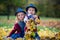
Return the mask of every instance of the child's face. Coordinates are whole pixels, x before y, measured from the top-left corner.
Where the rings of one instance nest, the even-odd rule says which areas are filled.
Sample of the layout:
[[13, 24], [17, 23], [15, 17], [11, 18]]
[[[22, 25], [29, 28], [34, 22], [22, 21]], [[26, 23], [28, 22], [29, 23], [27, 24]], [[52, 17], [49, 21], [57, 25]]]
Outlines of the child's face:
[[24, 20], [25, 14], [23, 12], [19, 12], [17, 15], [17, 19], [21, 21]]
[[35, 9], [33, 8], [28, 8], [28, 11], [26, 11], [30, 14], [34, 15], [35, 13]]

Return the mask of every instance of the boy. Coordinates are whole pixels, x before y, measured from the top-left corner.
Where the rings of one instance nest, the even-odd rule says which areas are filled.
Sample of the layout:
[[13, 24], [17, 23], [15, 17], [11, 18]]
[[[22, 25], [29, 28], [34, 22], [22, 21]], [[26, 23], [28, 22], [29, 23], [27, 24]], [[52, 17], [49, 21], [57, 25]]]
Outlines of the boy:
[[21, 37], [22, 39], [24, 36], [24, 30], [25, 24], [24, 20], [25, 14], [26, 14], [24, 10], [20, 8], [18, 8], [15, 14], [15, 16], [16, 16], [18, 21], [14, 26], [14, 28], [7, 37], [10, 37], [15, 40], [16, 39]]
[[[26, 13], [27, 13], [24, 19], [25, 23], [28, 19], [31, 19], [29, 18], [35, 19], [37, 15], [36, 16], [37, 10], [37, 8], [32, 4], [31, 4], [27, 6], [26, 9]], [[38, 18], [39, 18], [39, 17], [38, 16]]]
[[[26, 7], [26, 12], [27, 14], [24, 19], [25, 22], [30, 19], [31, 19], [35, 20], [36, 16], [39, 18], [36, 14], [37, 10], [37, 8], [32, 4], [30, 4], [30, 5]], [[38, 38], [36, 39], [40, 40], [40, 38], [37, 33], [37, 31], [34, 33], [36, 33], [35, 38]]]

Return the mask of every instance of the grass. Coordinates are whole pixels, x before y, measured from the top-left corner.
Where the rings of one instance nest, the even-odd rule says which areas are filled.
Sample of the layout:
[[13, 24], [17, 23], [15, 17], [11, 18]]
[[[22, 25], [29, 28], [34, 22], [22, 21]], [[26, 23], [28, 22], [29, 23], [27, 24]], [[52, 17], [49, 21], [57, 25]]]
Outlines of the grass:
[[[13, 27], [15, 19], [15, 16], [10, 16], [8, 21], [7, 19], [7, 16], [0, 16], [0, 27], [4, 27], [9, 28]], [[40, 17], [41, 20], [54, 20], [59, 21], [60, 19], [60, 18], [54, 18], [44, 17]]]
[[[60, 20], [60, 18], [56, 18], [48, 17], [40, 17], [41, 20]], [[7, 16], [0, 16], [0, 20], [1, 19], [7, 20]], [[15, 18], [15, 16], [9, 16], [9, 20], [10, 19], [14, 20]]]
[[41, 20], [53, 20], [60, 21], [60, 18], [56, 18], [46, 17], [40, 17]]
[[0, 27], [2, 27], [11, 28], [14, 24], [15, 16], [10, 16], [8, 21], [7, 19], [7, 16], [0, 16]]
[[39, 29], [45, 30], [46, 30], [46, 29], [51, 31], [54, 32], [60, 32], [60, 29], [56, 28], [48, 27], [38, 26], [37, 28], [39, 32], [41, 30]]

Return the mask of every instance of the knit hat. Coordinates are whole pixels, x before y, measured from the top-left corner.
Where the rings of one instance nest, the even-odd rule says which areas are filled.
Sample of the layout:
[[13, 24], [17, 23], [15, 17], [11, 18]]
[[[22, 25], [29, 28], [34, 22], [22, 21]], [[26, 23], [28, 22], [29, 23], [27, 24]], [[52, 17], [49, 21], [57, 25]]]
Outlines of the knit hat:
[[36, 13], [37, 11], [37, 7], [36, 9], [35, 5], [31, 4], [26, 7], [26, 11], [28, 11], [28, 8], [34, 8]]
[[18, 8], [15, 14], [15, 17], [19, 12], [23, 12], [25, 15], [26, 13], [22, 8]]

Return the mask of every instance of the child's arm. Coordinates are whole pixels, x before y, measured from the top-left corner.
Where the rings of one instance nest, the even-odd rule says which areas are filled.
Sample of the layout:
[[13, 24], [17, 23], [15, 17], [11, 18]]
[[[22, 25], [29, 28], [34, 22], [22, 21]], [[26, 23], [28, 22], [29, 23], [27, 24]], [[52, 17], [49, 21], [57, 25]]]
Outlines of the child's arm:
[[35, 20], [36, 18], [40, 19], [40, 17], [38, 15], [34, 15]]
[[13, 34], [14, 34], [17, 28], [17, 24], [15, 24], [13, 29], [7, 37], [9, 37]]
[[25, 22], [29, 19], [27, 18], [29, 17], [25, 16], [24, 21]]
[[27, 28], [26, 26], [24, 29], [25, 33], [27, 29]]

